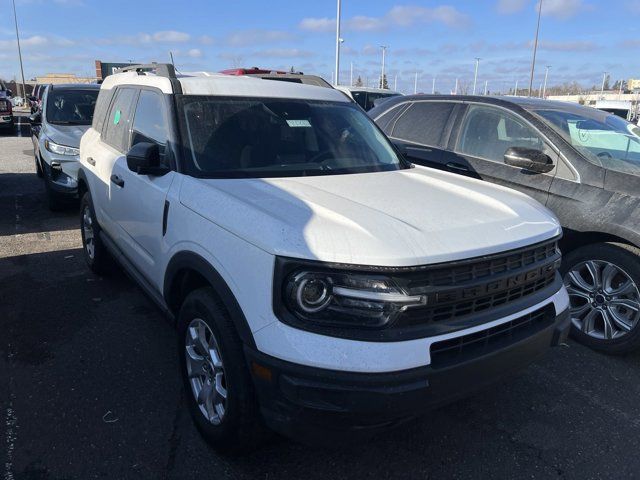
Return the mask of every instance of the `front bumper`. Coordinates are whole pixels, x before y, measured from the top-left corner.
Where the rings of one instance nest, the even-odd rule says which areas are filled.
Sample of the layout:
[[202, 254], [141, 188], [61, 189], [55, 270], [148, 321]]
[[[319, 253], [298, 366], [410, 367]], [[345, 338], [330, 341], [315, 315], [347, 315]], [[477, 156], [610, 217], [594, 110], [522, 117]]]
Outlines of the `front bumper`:
[[62, 164], [62, 170], [54, 171], [51, 166], [47, 161], [42, 162], [46, 176], [49, 181], [49, 187], [54, 195], [63, 200], [72, 200], [78, 198], [77, 180], [69, 174], [71, 172], [64, 171], [69, 169], [68, 164], [73, 162], [66, 161], [66, 162]]
[[432, 363], [427, 366], [391, 373], [365, 373], [328, 370], [299, 365], [274, 358], [251, 349], [246, 349], [246, 355], [253, 377], [264, 419], [271, 428], [287, 436], [311, 443], [332, 443], [370, 436], [380, 429], [404, 423], [440, 405], [450, 402], [517, 372], [544, 354], [549, 348], [565, 341], [570, 325], [570, 318], [568, 309], [557, 315], [551, 305], [546, 307], [547, 319], [518, 334], [508, 332], [505, 325], [491, 331], [496, 333], [481, 340], [477, 333], [469, 334], [470, 344], [466, 348], [461, 341], [453, 350], [467, 348], [466, 355], [451, 355], [452, 349], [442, 341], [444, 355], [438, 358], [432, 346]]

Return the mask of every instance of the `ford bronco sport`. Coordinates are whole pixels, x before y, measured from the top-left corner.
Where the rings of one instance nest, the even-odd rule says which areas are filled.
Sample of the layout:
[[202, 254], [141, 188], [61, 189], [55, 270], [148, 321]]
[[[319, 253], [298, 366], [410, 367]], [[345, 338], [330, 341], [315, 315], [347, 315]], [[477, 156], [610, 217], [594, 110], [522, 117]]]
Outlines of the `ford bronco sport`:
[[363, 110], [337, 90], [248, 77], [217, 74], [176, 75], [172, 65], [129, 66], [102, 83], [92, 126], [81, 139], [78, 179], [81, 196], [81, 230], [86, 261], [93, 272], [104, 272], [114, 257], [178, 326], [181, 368], [191, 413], [201, 433], [219, 449], [251, 446], [264, 424], [288, 436], [306, 439], [368, 433], [410, 420], [430, 409], [519, 370], [565, 338], [569, 323], [567, 294], [558, 272], [560, 227], [554, 215], [529, 197], [502, 187], [410, 164], [401, 157]]

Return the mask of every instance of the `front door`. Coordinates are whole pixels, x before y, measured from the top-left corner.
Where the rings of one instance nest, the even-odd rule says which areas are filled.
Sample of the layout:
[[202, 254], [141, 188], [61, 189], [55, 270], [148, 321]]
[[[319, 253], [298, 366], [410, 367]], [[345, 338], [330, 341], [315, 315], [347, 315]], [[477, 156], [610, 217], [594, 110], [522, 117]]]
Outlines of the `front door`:
[[[453, 155], [462, 164], [467, 164], [479, 178], [524, 192], [545, 205], [548, 199], [548, 193], [557, 169], [558, 155], [537, 130], [521, 117], [503, 108], [476, 104], [470, 105], [462, 124]], [[541, 174], [504, 164], [504, 153], [511, 147], [523, 147], [539, 150], [547, 154], [554, 163], [554, 169], [548, 173]]]

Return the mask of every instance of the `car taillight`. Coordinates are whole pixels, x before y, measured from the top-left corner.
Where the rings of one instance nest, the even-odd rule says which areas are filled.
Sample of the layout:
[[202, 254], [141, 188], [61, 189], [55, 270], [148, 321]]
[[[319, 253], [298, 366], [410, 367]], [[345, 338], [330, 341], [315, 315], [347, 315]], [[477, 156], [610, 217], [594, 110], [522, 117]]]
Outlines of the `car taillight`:
[[11, 113], [12, 110], [10, 101], [5, 100], [0, 100], [0, 111], [2, 112]]

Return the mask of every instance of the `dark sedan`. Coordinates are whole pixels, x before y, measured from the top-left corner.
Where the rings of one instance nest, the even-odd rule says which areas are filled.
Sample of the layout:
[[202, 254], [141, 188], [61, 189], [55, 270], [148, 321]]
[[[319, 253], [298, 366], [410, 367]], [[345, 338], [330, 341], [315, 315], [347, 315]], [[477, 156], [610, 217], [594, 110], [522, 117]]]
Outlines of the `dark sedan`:
[[640, 128], [614, 115], [575, 104], [516, 97], [436, 96], [417, 95], [392, 99], [368, 112], [405, 156], [414, 163], [488, 181], [519, 190], [544, 204], [558, 216], [564, 228], [562, 246], [564, 257], [562, 270], [570, 296], [573, 334], [581, 343], [609, 353], [623, 353], [640, 346], [640, 177]]

